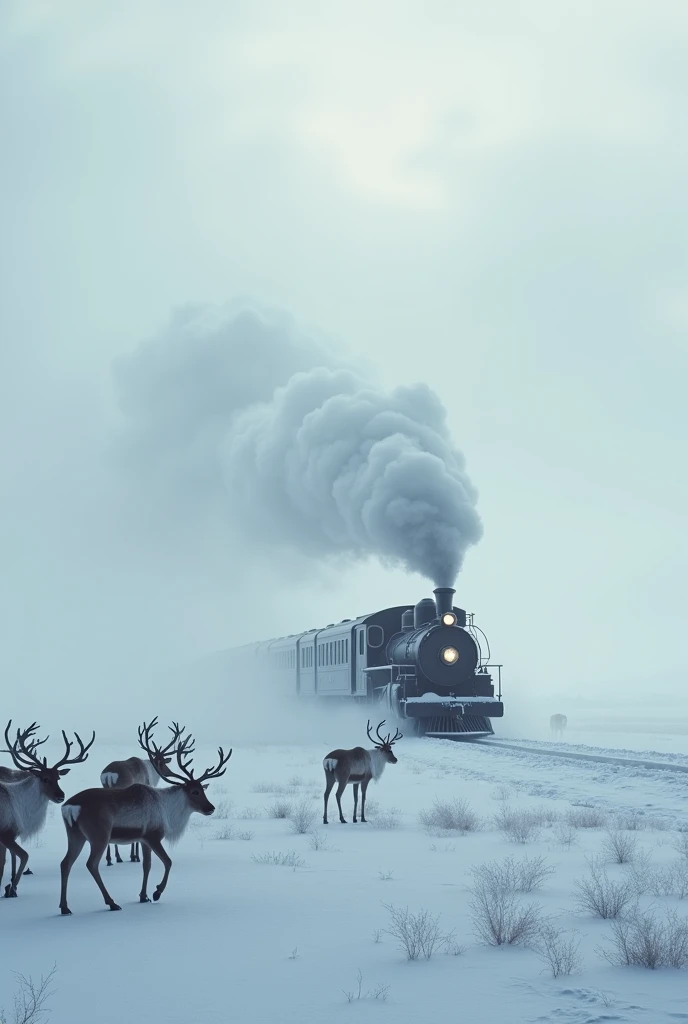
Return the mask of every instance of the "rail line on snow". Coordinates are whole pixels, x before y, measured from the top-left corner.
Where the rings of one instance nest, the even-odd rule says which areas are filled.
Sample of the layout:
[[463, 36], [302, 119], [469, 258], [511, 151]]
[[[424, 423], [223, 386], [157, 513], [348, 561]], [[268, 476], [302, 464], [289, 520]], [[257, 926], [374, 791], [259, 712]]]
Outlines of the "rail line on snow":
[[472, 741], [477, 745], [486, 748], [495, 747], [543, 756], [558, 757], [584, 761], [612, 764], [628, 767], [638, 767], [650, 770], [658, 770], [678, 772], [688, 774], [688, 765], [673, 764], [665, 762], [656, 762], [639, 759], [601, 755], [551, 749], [545, 750], [506, 741], [489, 739]]

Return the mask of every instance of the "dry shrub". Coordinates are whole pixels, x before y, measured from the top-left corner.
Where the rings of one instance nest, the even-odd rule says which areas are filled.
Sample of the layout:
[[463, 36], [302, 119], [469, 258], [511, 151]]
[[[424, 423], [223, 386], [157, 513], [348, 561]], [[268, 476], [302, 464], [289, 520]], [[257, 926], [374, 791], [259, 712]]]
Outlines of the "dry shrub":
[[578, 836], [577, 831], [573, 825], [566, 821], [561, 821], [555, 826], [554, 833], [556, 839], [559, 844], [566, 847], [570, 847], [578, 842]]
[[434, 835], [441, 835], [453, 832], [467, 833], [479, 830], [482, 825], [481, 817], [473, 810], [465, 799], [444, 800], [435, 799], [431, 808], [420, 813], [419, 818], [420, 823], [427, 833]]
[[531, 858], [526, 857], [519, 861], [510, 856], [500, 861], [491, 861], [472, 869], [473, 879], [483, 879], [489, 882], [493, 888], [514, 892], [530, 893], [540, 888], [544, 881], [554, 873], [554, 868], [548, 865], [544, 857], [538, 856]]
[[386, 904], [382, 904], [390, 916], [390, 922], [386, 932], [398, 940], [399, 945], [409, 961], [421, 958], [429, 959], [452, 940], [454, 933], [442, 933], [439, 924], [440, 915], [434, 916], [427, 910], [422, 909], [416, 914], [411, 914], [407, 908], [402, 909]]
[[632, 879], [628, 878], [620, 882], [616, 882], [609, 879], [605, 870], [594, 861], [589, 861], [589, 877], [576, 881], [574, 897], [579, 909], [605, 919], [616, 918], [632, 903], [636, 893], [636, 887]]
[[513, 945], [532, 945], [539, 933], [539, 915], [542, 908], [536, 903], [524, 904], [519, 900], [513, 891], [503, 887], [491, 872], [481, 872], [479, 868], [474, 871], [474, 881], [469, 890], [471, 897], [469, 904], [475, 933], [485, 943], [495, 946], [506, 944]]
[[554, 978], [579, 972], [582, 966], [582, 957], [579, 951], [581, 942], [573, 934], [568, 938], [566, 931], [558, 928], [552, 921], [546, 921], [540, 925], [538, 938], [533, 948], [538, 956], [548, 967]]
[[295, 868], [305, 866], [303, 859], [294, 851], [286, 852], [273, 852], [260, 855], [254, 855], [252, 859], [256, 864], [265, 864], [290, 867]]
[[607, 814], [601, 808], [597, 808], [590, 805], [578, 805], [570, 808], [566, 815], [566, 819], [573, 827], [581, 829], [594, 829], [601, 828], [605, 825], [607, 818]]
[[660, 920], [652, 911], [634, 914], [625, 919], [612, 922], [612, 933], [606, 949], [599, 948], [598, 952], [613, 966], [635, 966], [653, 970], [661, 967], [679, 969], [688, 967], [688, 919], [679, 916], [675, 910], [666, 910], [664, 920]]
[[538, 823], [537, 816], [530, 809], [514, 808], [504, 804], [494, 816], [494, 821], [496, 826], [508, 840], [522, 844], [539, 839], [542, 826]]
[[277, 800], [267, 808], [268, 816], [274, 819], [288, 819], [291, 817], [293, 809], [291, 802], [284, 800]]
[[376, 828], [384, 830], [394, 830], [400, 827], [401, 821], [401, 810], [395, 806], [387, 809], [378, 810], [373, 816], [368, 819]]
[[295, 805], [290, 807], [290, 811], [288, 815], [291, 829], [295, 834], [308, 834], [312, 831], [312, 827], [316, 817], [316, 812], [312, 806], [311, 801], [304, 798]]
[[637, 851], [638, 840], [636, 836], [631, 833], [618, 828], [611, 827], [606, 830], [606, 834], [603, 843], [603, 850], [612, 862], [619, 864], [631, 863], [636, 855]]

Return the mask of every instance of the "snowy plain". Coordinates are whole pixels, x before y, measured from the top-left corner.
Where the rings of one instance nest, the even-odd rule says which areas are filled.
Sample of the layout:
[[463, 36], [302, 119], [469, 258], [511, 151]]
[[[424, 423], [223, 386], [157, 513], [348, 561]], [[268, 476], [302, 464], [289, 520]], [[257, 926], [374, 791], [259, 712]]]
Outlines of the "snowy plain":
[[[523, 845], [506, 840], [491, 818], [502, 808], [546, 808], [564, 817], [576, 803], [592, 804], [610, 815], [638, 815], [645, 827], [631, 833], [659, 867], [680, 857], [670, 843], [688, 825], [686, 775], [590, 762], [580, 763], [450, 741], [405, 739], [398, 745], [398, 760], [368, 792], [373, 801], [369, 824], [351, 824], [351, 789], [343, 800], [349, 824], [339, 824], [332, 800], [329, 826], [322, 826], [322, 756], [337, 743], [300, 745], [236, 745], [225, 778], [211, 784], [209, 796], [217, 808], [213, 818], [193, 817], [190, 829], [171, 853], [174, 863], [168, 888], [159, 904], [139, 905], [140, 866], [129, 862], [102, 869], [106, 884], [124, 909], [116, 914], [105, 909], [82, 855], [70, 877], [71, 918], [59, 917], [59, 864], [66, 845], [59, 807], [51, 807], [45, 831], [28, 845], [34, 875], [23, 879], [18, 900], [0, 900], [0, 1007], [11, 1008], [15, 971], [36, 978], [57, 964], [50, 1019], [55, 1024], [157, 1020], [171, 1024], [236, 1021], [281, 1022], [363, 1021], [440, 1022], [460, 1016], [493, 1024], [511, 1021], [561, 1021], [583, 1024], [605, 1021], [653, 1022], [688, 1020], [688, 974], [683, 971], [612, 967], [598, 955], [610, 934], [611, 923], [579, 912], [573, 900], [574, 881], [587, 875], [586, 859], [603, 851], [605, 828], [577, 828], [573, 846], [561, 844], [554, 825], [543, 826], [538, 838]], [[543, 856], [554, 871], [538, 891], [523, 897], [578, 937], [583, 961], [581, 973], [553, 979], [531, 948], [482, 945], [475, 936], [469, 906], [470, 867], [507, 857]], [[451, 944], [428, 960], [408, 961], [387, 929], [390, 917], [383, 904], [441, 914], [440, 927], [454, 933]], [[485, 827], [469, 834], [429, 835], [419, 824], [419, 813], [439, 800], [466, 797]], [[103, 764], [125, 751], [103, 746], [69, 778], [68, 795], [97, 783]], [[312, 807], [314, 835], [292, 833], [289, 819], [271, 817], [278, 801]], [[688, 899], [642, 897], [641, 905], [673, 906], [688, 915]], [[259, 862], [271, 854], [295, 856], [296, 866]], [[624, 878], [631, 866], [609, 864], [609, 878]], [[212, 764], [214, 750], [199, 748], [198, 764]], [[162, 869], [154, 858], [151, 881], [157, 881]], [[678, 748], [671, 756], [688, 761]]]

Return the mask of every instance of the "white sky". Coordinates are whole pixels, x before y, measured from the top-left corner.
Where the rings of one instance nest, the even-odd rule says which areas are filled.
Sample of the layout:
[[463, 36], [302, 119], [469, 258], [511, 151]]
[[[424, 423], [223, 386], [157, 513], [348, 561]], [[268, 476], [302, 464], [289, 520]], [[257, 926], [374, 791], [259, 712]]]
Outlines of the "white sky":
[[97, 515], [109, 493], [102, 455], [115, 416], [110, 363], [165, 325], [172, 309], [187, 302], [253, 301], [286, 310], [302, 328], [325, 332], [356, 360], [370, 359], [387, 386], [423, 379], [441, 395], [479, 494], [485, 537], [468, 555], [456, 601], [475, 611], [505, 669], [509, 691], [648, 696], [673, 694], [685, 709], [686, 532], [687, 200], [688, 8], [684, 2], [510, 2], [234, 2], [10, 0], [0, 8], [1, 137], [0, 420], [3, 439], [1, 493], [0, 678], [35, 697], [76, 707], [91, 687], [137, 687], [161, 658], [277, 634], [424, 596], [425, 583], [372, 565], [294, 580], [267, 556], [231, 573], [232, 552], [215, 553], [215, 536], [190, 539], [166, 560], [143, 557]]

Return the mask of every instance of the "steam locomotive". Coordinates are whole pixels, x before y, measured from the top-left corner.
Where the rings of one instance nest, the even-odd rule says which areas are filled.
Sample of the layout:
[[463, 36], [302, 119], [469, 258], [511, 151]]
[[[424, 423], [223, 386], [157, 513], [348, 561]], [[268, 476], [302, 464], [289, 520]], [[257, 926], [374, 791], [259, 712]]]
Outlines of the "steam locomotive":
[[[466, 739], [493, 734], [491, 719], [502, 717], [501, 664], [490, 664], [490, 648], [485, 634], [474, 624], [473, 615], [453, 605], [454, 589], [445, 587], [434, 589], [435, 600], [426, 597], [416, 604], [393, 607], [298, 634], [247, 645], [222, 653], [223, 666], [263, 680], [269, 676], [282, 693], [291, 693], [299, 700], [343, 701], [381, 704], [385, 715], [408, 721], [406, 731], [421, 735]], [[497, 694], [491, 672], [497, 669]]]

